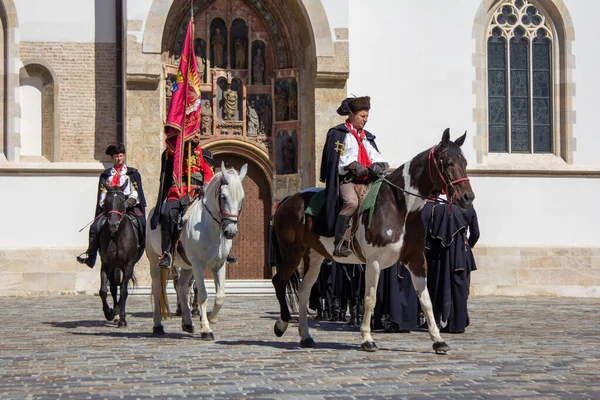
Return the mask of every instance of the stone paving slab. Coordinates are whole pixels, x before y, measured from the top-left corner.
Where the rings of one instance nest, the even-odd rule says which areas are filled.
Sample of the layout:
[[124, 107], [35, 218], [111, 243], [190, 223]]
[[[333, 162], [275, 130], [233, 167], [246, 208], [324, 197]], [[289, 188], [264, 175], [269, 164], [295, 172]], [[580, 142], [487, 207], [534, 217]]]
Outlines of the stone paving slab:
[[201, 398], [266, 399], [294, 398], [303, 399], [377, 399], [392, 398], [427, 399], [600, 399], [600, 299], [564, 298], [515, 298], [483, 297], [470, 300], [471, 325], [465, 334], [443, 336], [452, 349], [447, 355], [435, 355], [426, 331], [403, 334], [373, 333], [381, 351], [374, 353], [361, 352], [358, 328], [347, 327], [342, 323], [310, 321], [317, 348], [304, 350], [298, 346], [297, 323], [292, 323], [282, 339], [272, 334], [278, 308], [275, 297], [228, 297], [218, 324], [213, 326], [215, 341], [207, 342], [181, 331], [179, 317], [165, 321], [166, 337], [153, 337], [150, 299], [146, 296], [131, 296], [128, 302], [128, 328], [119, 328], [103, 319], [100, 299], [95, 296], [59, 296], [32, 298], [0, 297], [3, 318], [0, 327], [0, 399], [110, 398], [135, 399]]

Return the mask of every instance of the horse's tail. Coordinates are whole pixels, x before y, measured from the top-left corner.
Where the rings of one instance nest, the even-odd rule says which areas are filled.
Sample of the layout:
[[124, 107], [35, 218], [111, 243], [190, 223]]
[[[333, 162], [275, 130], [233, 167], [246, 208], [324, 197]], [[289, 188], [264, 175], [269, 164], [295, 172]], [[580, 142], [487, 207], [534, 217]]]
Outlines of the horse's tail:
[[172, 314], [169, 308], [169, 306], [166, 289], [168, 281], [170, 278], [170, 270], [160, 268], [160, 289], [159, 304], [160, 312], [162, 319], [166, 319], [172, 317]]
[[[271, 219], [269, 234], [269, 250], [268, 265], [271, 267], [275, 267], [278, 272], [281, 262], [281, 253], [275, 229], [273, 223], [273, 216]], [[293, 313], [297, 313], [299, 298], [298, 291], [300, 283], [300, 277], [298, 271], [296, 269], [287, 284], [286, 293], [287, 302], [290, 306]]]
[[298, 291], [300, 283], [300, 278], [298, 270], [295, 270], [293, 274], [287, 284], [286, 292], [287, 302], [290, 306], [292, 313], [297, 313], [298, 311], [299, 296]]

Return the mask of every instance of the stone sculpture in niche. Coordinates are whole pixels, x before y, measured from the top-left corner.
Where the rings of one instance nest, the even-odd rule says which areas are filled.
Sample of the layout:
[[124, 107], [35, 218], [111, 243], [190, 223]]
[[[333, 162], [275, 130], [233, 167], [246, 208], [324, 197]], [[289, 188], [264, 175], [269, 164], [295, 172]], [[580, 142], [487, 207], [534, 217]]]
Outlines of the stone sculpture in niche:
[[242, 69], [245, 67], [246, 59], [246, 44], [244, 40], [237, 38], [234, 43], [235, 45], [235, 68], [238, 69]]
[[213, 115], [211, 104], [209, 100], [204, 100], [201, 111], [201, 135], [205, 135], [207, 136], [212, 135]]
[[264, 84], [264, 71], [265, 67], [264, 62], [264, 57], [262, 54], [262, 49], [258, 47], [256, 55], [253, 60], [253, 74], [254, 84], [260, 85]]
[[223, 111], [222, 115], [224, 120], [232, 120], [236, 119], [236, 114], [238, 99], [238, 95], [237, 91], [236, 91], [231, 88], [231, 84], [228, 83], [227, 90], [223, 92], [223, 96], [222, 103]]
[[283, 144], [283, 156], [284, 170], [284, 174], [291, 174], [296, 173], [295, 160], [295, 148], [293, 138], [292, 136], [287, 136]]
[[220, 28], [216, 28], [214, 33], [211, 39], [211, 43], [213, 51], [214, 62], [214, 66], [218, 68], [224, 68], [224, 61], [223, 57], [224, 51], [224, 46], [225, 42], [223, 37], [221, 34]]
[[280, 86], [276, 86], [275, 98], [276, 114], [276, 121], [285, 121], [288, 108], [288, 104], [286, 94]]
[[263, 133], [267, 136], [271, 136], [272, 120], [272, 113], [271, 108], [268, 104], [267, 100], [263, 99], [260, 106], [259, 111], [260, 122], [259, 133]]
[[247, 105], [247, 136], [257, 136], [258, 134], [260, 122], [259, 117], [254, 104], [248, 100]]
[[206, 46], [204, 41], [200, 39], [198, 42], [197, 48], [195, 50], [196, 61], [198, 70], [198, 74], [201, 82], [204, 82], [204, 77], [206, 69]]
[[290, 120], [297, 120], [297, 95], [296, 86], [292, 83], [289, 88], [288, 110], [288, 116]]

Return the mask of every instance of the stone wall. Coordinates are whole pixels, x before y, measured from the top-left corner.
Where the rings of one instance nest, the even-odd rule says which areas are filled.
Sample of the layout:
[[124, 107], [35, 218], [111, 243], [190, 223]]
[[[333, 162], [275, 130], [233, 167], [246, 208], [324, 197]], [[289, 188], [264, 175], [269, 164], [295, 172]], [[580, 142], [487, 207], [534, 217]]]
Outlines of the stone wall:
[[[499, 295], [516, 296], [558, 296], [581, 297], [600, 297], [600, 247], [499, 247], [479, 245], [475, 248], [475, 253], [478, 269], [472, 273], [471, 296]], [[100, 286], [100, 271], [99, 264], [92, 270], [73, 261], [82, 249], [64, 248], [45, 248], [41, 249], [5, 249], [0, 251], [0, 296], [19, 295], [74, 294], [97, 294]], [[147, 261], [144, 256], [134, 269], [138, 280], [139, 291], [146, 293], [151, 283]]]
[[41, 61], [50, 68], [54, 74], [55, 84], [59, 87], [57, 109], [59, 117], [61, 157], [59, 161], [71, 162], [78, 161], [107, 160], [104, 151], [108, 145], [118, 140], [117, 119], [117, 89], [116, 48], [114, 43], [69, 43], [47, 42], [21, 42], [20, 47], [21, 60], [24, 64], [35, 63]]

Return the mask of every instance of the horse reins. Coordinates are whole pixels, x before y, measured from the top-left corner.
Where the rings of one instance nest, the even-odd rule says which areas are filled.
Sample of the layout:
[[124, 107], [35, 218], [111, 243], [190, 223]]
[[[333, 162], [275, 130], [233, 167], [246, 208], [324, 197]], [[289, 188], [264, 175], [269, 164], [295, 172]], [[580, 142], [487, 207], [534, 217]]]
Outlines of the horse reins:
[[[430, 165], [432, 160], [438, 174], [442, 181], [446, 187], [446, 193], [449, 193], [447, 188], [452, 187], [454, 191], [454, 184], [462, 182], [471, 180], [467, 177], [461, 178], [454, 180], [446, 179], [443, 174], [438, 165], [434, 152], [437, 146], [437, 144], [430, 149], [428, 156], [428, 163], [429, 177], [432, 183], [436, 183], [435, 182], [432, 176], [431, 169]], [[407, 194], [427, 200], [430, 197], [415, 193], [407, 190], [389, 181], [386, 177], [381, 177], [383, 181]], [[452, 196], [449, 201], [438, 196], [435, 201], [437, 201], [451, 205], [452, 203]]]

